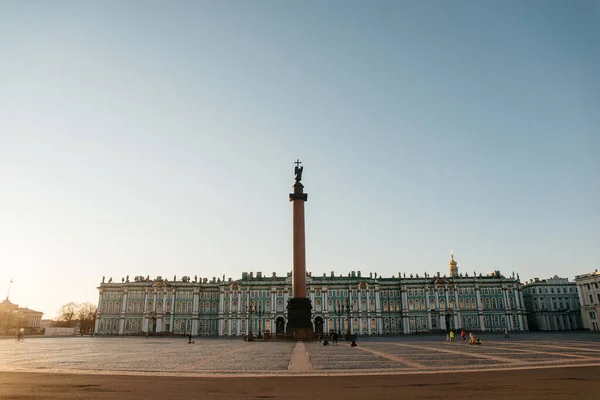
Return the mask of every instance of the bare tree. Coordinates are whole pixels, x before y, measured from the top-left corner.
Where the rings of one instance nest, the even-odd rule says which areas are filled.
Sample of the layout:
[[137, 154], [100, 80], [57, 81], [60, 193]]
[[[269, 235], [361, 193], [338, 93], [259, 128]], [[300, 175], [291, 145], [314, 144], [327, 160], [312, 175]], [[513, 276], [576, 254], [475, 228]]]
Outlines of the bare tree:
[[71, 326], [75, 326], [76, 321], [78, 312], [78, 304], [74, 302], [69, 302], [61, 307], [59, 314], [58, 321], [62, 322], [61, 325], [70, 327]]
[[97, 307], [97, 306], [89, 302], [86, 302], [79, 305], [77, 309], [77, 316], [79, 321], [80, 331], [80, 335], [86, 335], [91, 333], [94, 329]]
[[74, 302], [69, 302], [60, 308], [58, 320], [53, 323], [53, 326], [58, 327], [74, 327], [78, 326], [80, 334], [83, 335], [91, 334], [93, 332], [97, 307], [93, 304], [88, 302], [78, 304]]

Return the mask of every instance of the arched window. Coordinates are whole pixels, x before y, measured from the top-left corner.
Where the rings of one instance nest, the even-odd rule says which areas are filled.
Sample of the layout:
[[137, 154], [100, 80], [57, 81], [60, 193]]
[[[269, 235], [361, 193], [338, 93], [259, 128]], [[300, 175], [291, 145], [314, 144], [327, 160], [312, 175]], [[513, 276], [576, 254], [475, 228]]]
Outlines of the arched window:
[[490, 304], [490, 300], [491, 299], [487, 298], [485, 300], [485, 308], [486, 310], [490, 310], [491, 308]]
[[125, 330], [128, 331], [130, 331], [130, 320], [126, 320]]
[[446, 309], [446, 304], [444, 299], [440, 299], [439, 301], [440, 305], [441, 310], [442, 309]]
[[277, 301], [277, 310], [278, 312], [282, 312], [283, 310], [283, 302], [281, 299]]
[[412, 299], [410, 299], [409, 302], [409, 310], [413, 311], [415, 308], [414, 303]]
[[373, 333], [377, 333], [377, 328], [376, 321], [373, 317], [371, 320], [371, 332]]
[[450, 306], [450, 308], [455, 308], [455, 302], [454, 298], [450, 298], [449, 302]]
[[[367, 303], [366, 299], [362, 298], [364, 299], [361, 299], [361, 311], [367, 311]], [[366, 328], [366, 320], [365, 322], [365, 330]]]
[[321, 312], [322, 310], [321, 300], [319, 299], [318, 298], [315, 302], [316, 308], [316, 312]]
[[200, 303], [199, 311], [200, 313], [204, 313], [204, 303]]
[[152, 300], [148, 300], [147, 303], [147, 311], [152, 311], [153, 309], [153, 304]]
[[101, 312], [104, 313], [105, 313], [107, 308], [107, 306], [106, 302], [104, 302], [102, 303]]
[[111, 301], [108, 306], [108, 313], [112, 313], [113, 311], [113, 304]]
[[187, 311], [188, 313], [192, 313], [193, 311], [193, 309], [192, 302], [188, 302]]
[[157, 308], [157, 312], [160, 313], [162, 312], [162, 301], [157, 301], [157, 305], [156, 303]]
[[106, 330], [110, 331], [111, 329], [111, 320], [108, 320], [106, 325], [107, 329]]
[[497, 310], [498, 306], [497, 308], [497, 302], [496, 298], [492, 298], [492, 308], [495, 310]]
[[471, 306], [473, 310], [477, 309], [477, 306], [475, 298], [471, 298]]
[[115, 310], [114, 308], [115, 313], [119, 313], [120, 311], [119, 304], [118, 300], [116, 303], [115, 301]]
[[421, 305], [421, 310], [425, 311], [426, 309], [425, 299], [423, 297], [420, 301]]
[[175, 320], [174, 325], [174, 329], [175, 331], [179, 331], [180, 324], [179, 320]]
[[465, 301], [465, 309], [467, 310], [471, 309], [470, 299], [468, 298], [466, 298]]
[[127, 312], [130, 313], [133, 311], [132, 306], [132, 301], [129, 300], [127, 304]]
[[499, 304], [499, 308], [502, 309], [504, 308], [503, 299], [501, 298], [498, 299]]
[[465, 308], [464, 300], [465, 299], [461, 298], [459, 300], [459, 308], [462, 310], [466, 309]]
[[369, 307], [370, 311], [374, 312], [375, 310], [375, 303], [373, 299], [370, 299], [369, 303]]
[[166, 311], [168, 312], [172, 312], [172, 303], [169, 299], [166, 303]]
[[430, 304], [430, 309], [433, 310], [435, 309], [435, 303], [434, 299], [430, 298], [429, 302]]

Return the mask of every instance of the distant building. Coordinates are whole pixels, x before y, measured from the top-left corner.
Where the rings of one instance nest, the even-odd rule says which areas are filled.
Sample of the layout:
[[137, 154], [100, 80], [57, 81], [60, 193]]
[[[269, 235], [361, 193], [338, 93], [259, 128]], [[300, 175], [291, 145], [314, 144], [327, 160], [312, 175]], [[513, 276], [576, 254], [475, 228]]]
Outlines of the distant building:
[[11, 335], [15, 334], [19, 329], [23, 329], [25, 334], [35, 334], [41, 332], [41, 320], [43, 313], [38, 311], [32, 310], [26, 307], [19, 307], [17, 304], [11, 303], [7, 297], [4, 301], [0, 303], [0, 334]]
[[600, 309], [600, 273], [597, 269], [595, 272], [576, 276], [575, 279], [581, 305], [581, 315], [583, 322], [584, 328], [595, 331], [600, 331], [600, 325], [599, 319]]
[[536, 278], [526, 283], [523, 287], [523, 294], [526, 308], [528, 312], [527, 316], [530, 330], [548, 331], [571, 330], [583, 329], [580, 312], [580, 304], [575, 282], [569, 282], [568, 278], [555, 277], [541, 280]]
[[[470, 331], [501, 331], [506, 328], [512, 331], [528, 331], [521, 286], [518, 276], [504, 277], [497, 270], [489, 275], [458, 273], [457, 261], [450, 259], [450, 277], [425, 274], [385, 278], [371, 274], [367, 277], [353, 271], [346, 276], [330, 274], [317, 277], [307, 273], [307, 292], [312, 304], [312, 321], [316, 334], [333, 330], [363, 335], [412, 334], [416, 332], [438, 332], [462, 329]], [[131, 282], [128, 276], [119, 282], [107, 281], [100, 284], [95, 333], [101, 335], [130, 335], [151, 334], [237, 336], [248, 334], [251, 325], [253, 332], [285, 333], [287, 321], [287, 302], [291, 295], [292, 279], [289, 273], [286, 277], [264, 276], [259, 271], [256, 275], [244, 272], [240, 280], [190, 277], [171, 280], [138, 276]]]

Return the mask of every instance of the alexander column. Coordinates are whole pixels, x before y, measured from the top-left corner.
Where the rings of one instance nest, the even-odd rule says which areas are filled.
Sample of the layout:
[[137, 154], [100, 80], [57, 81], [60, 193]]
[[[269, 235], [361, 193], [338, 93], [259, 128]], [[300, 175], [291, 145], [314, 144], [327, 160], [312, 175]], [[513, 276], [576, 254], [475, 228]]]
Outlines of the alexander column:
[[295, 170], [295, 183], [293, 186], [293, 193], [289, 193], [289, 199], [293, 206], [293, 260], [292, 283], [292, 298], [288, 300], [288, 321], [286, 333], [292, 334], [297, 338], [307, 338], [313, 336], [313, 326], [311, 320], [311, 312], [312, 306], [309, 298], [306, 298], [306, 268], [305, 245], [305, 231], [304, 204], [307, 200], [307, 194], [303, 192], [304, 187], [301, 183], [303, 168], [300, 166], [301, 162], [297, 159]]

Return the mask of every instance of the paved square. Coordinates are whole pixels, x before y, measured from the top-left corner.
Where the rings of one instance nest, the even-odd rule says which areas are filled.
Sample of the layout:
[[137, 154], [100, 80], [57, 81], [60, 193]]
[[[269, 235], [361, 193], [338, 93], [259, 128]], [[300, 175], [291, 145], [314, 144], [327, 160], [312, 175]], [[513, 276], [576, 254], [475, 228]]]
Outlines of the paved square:
[[[195, 339], [196, 344], [187, 344], [187, 338], [87, 337], [57, 338], [28, 338], [23, 342], [7, 339], [0, 340], [0, 371], [51, 372], [203, 376], [226, 375], [327, 375], [429, 373], [454, 371], [459, 372], [501, 369], [516, 369], [558, 366], [571, 366], [600, 365], [600, 336], [588, 333], [542, 334], [520, 334], [507, 340], [497, 334], [482, 335], [483, 346], [474, 346], [458, 342], [448, 343], [442, 337], [433, 335], [418, 337], [379, 337], [359, 338], [359, 347], [353, 348], [343, 341], [336, 346], [323, 346], [315, 342], [305, 342], [303, 352], [293, 351], [297, 343], [287, 341], [245, 342], [240, 339]], [[305, 361], [301, 370], [295, 370], [293, 359], [299, 355], [308, 359], [308, 370]]]

